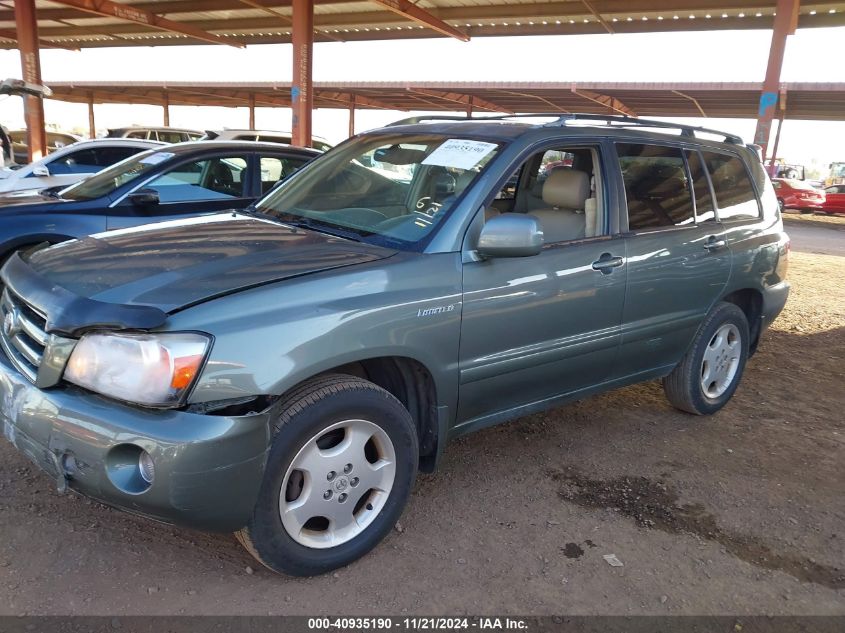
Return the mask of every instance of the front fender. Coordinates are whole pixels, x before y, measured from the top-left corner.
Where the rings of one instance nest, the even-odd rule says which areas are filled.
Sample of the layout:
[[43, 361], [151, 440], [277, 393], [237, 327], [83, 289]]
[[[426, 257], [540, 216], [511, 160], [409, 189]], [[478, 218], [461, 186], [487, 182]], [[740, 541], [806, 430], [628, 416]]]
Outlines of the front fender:
[[169, 330], [201, 330], [215, 336], [214, 348], [188, 401], [193, 404], [260, 395], [281, 395], [305, 379], [341, 365], [372, 358], [391, 357], [410, 358], [427, 367], [435, 382], [439, 404], [454, 412], [457, 399], [459, 342], [461, 315], [461, 267], [458, 253], [425, 254], [403, 253], [389, 259], [301, 277], [223, 297], [172, 315], [164, 327]]

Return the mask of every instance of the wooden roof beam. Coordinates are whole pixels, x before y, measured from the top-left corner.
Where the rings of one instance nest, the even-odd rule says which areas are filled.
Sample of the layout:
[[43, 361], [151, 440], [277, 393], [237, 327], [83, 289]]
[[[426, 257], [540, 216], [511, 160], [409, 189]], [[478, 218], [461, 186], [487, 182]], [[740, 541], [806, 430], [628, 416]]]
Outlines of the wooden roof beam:
[[614, 97], [588, 90], [580, 89], [573, 84], [571, 88], [571, 92], [586, 99], [608, 108], [619, 114], [637, 118], [637, 113], [627, 106], [620, 100]]
[[210, 43], [227, 45], [239, 48], [246, 47], [243, 43], [229, 39], [225, 39], [206, 31], [185, 24], [172, 21], [145, 10], [138, 9], [132, 5], [121, 4], [108, 0], [50, 0], [55, 4], [59, 4], [97, 15], [116, 18], [148, 26], [154, 29], [180, 34]]
[[376, 3], [395, 13], [429, 28], [442, 34], [466, 42], [471, 39], [468, 35], [407, 0], [372, 0]]
[[477, 96], [462, 93], [438, 91], [424, 88], [408, 87], [408, 91], [422, 95], [434, 97], [466, 106], [470, 106], [481, 109], [506, 114], [514, 114], [514, 112], [494, 103], [481, 98]]

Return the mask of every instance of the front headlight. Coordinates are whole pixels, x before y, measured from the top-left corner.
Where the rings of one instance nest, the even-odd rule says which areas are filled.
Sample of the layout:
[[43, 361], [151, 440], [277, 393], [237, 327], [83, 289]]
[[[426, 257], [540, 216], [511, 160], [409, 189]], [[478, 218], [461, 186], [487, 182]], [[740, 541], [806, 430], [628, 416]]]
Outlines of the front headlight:
[[150, 406], [173, 406], [180, 402], [197, 377], [211, 340], [205, 335], [193, 333], [129, 334], [110, 333], [106, 334], [92, 333], [83, 336], [72, 352], [64, 373], [64, 378], [74, 384], [117, 399]]

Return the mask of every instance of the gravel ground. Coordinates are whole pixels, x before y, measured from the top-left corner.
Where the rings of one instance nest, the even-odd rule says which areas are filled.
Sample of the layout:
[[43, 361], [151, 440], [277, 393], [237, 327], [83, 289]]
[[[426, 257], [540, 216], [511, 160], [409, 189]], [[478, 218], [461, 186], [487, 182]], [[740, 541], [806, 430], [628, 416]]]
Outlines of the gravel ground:
[[465, 437], [450, 446], [440, 472], [419, 478], [409, 506], [393, 534], [366, 558], [336, 573], [304, 580], [275, 576], [257, 565], [230, 536], [204, 534], [144, 521], [73, 495], [57, 496], [50, 481], [6, 443], [0, 441], [0, 614], [464, 614], [845, 614], [845, 450], [843, 371], [845, 364], [845, 257], [804, 252], [799, 229], [793, 237], [791, 264], [792, 298], [749, 364], [738, 394], [722, 412], [710, 418], [691, 417], [669, 407], [657, 382], [630, 387]]

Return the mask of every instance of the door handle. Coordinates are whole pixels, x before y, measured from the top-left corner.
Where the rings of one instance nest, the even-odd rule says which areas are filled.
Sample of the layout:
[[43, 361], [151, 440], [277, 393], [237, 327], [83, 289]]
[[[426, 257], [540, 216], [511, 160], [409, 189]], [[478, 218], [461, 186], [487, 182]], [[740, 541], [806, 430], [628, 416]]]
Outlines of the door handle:
[[710, 236], [704, 244], [704, 248], [709, 251], [717, 250], [723, 248], [727, 245], [725, 239], [718, 239], [714, 236]]
[[597, 271], [601, 272], [603, 274], [608, 274], [612, 273], [614, 268], [621, 267], [624, 263], [624, 259], [619, 256], [614, 256], [609, 253], [603, 253], [600, 258], [592, 263], [592, 268]]

